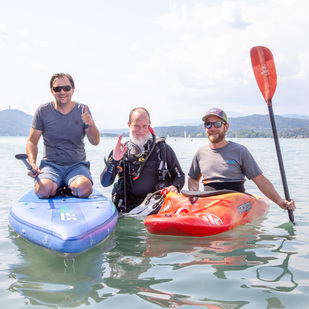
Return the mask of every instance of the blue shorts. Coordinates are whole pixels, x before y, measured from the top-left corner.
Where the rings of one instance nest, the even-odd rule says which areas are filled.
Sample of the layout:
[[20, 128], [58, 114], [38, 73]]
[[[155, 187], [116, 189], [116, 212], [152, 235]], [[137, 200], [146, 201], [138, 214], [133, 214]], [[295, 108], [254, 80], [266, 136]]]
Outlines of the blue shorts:
[[63, 166], [52, 163], [48, 161], [42, 160], [39, 169], [45, 173], [43, 173], [38, 175], [38, 179], [42, 179], [46, 178], [50, 179], [58, 185], [58, 188], [65, 187], [69, 187], [70, 183], [78, 177], [83, 176], [87, 177], [93, 184], [93, 182], [90, 171], [90, 161], [83, 161], [67, 166]]

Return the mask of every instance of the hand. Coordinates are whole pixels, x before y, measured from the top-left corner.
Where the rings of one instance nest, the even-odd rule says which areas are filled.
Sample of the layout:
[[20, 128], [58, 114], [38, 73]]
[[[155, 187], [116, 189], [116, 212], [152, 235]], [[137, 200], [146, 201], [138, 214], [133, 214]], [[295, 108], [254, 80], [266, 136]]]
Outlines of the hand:
[[81, 116], [81, 118], [84, 124], [90, 126], [94, 124], [92, 123], [94, 123], [92, 118], [90, 114], [89, 114], [87, 109], [88, 109], [86, 105], [85, 104], [84, 112]]
[[189, 175], [188, 180], [188, 189], [191, 191], [198, 191], [199, 189], [199, 181], [200, 179], [197, 180], [192, 178]]
[[169, 192], [178, 193], [178, 189], [174, 186], [172, 185], [166, 188], [168, 191]]
[[121, 144], [122, 136], [123, 135], [120, 135], [116, 144], [116, 145], [113, 150], [113, 159], [117, 161], [121, 160], [126, 152], [127, 150], [127, 146], [125, 146], [122, 142]]
[[279, 204], [279, 205], [282, 209], [286, 209], [286, 210], [288, 209], [294, 211], [295, 211], [296, 208], [294, 200], [288, 201], [284, 199], [282, 199], [282, 200]]
[[32, 178], [36, 178], [38, 175], [39, 174], [45, 173], [44, 172], [40, 170], [36, 164], [33, 164], [31, 165], [32, 169], [32, 173], [29, 169], [28, 173], [28, 177], [29, 176]]

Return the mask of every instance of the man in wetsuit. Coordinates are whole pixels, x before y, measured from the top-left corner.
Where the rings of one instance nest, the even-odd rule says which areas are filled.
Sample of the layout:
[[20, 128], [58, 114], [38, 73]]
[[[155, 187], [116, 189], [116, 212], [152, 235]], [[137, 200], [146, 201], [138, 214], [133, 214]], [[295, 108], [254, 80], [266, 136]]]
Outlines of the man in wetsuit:
[[115, 185], [112, 195], [113, 201], [121, 212], [127, 212], [139, 205], [149, 193], [165, 188], [172, 192], [179, 192], [183, 187], [185, 180], [185, 176], [181, 168], [177, 158], [172, 148], [163, 141], [157, 140], [154, 135], [150, 131], [150, 116], [146, 108], [134, 108], [130, 113], [128, 125], [130, 130], [130, 141], [124, 144], [121, 142], [122, 136], [119, 137], [116, 145], [110, 155], [107, 164], [100, 177], [102, 186], [106, 187], [112, 185], [118, 173], [119, 179]]
[[[85, 134], [92, 145], [98, 145], [100, 140], [100, 134], [93, 120], [88, 106], [71, 100], [75, 89], [74, 79], [68, 74], [62, 73], [55, 73], [50, 80], [50, 88], [55, 100], [39, 106], [34, 116], [26, 147], [30, 165], [34, 174], [29, 172], [28, 175], [36, 179], [35, 186], [35, 193], [41, 198], [48, 198], [55, 195], [60, 188], [64, 187], [75, 196], [84, 198], [89, 196], [92, 192], [92, 180], [89, 168], [90, 163], [86, 159], [84, 140]], [[39, 167], [37, 165], [38, 144], [41, 134], [43, 137], [44, 148], [43, 159]]]
[[199, 189], [199, 180], [203, 177], [202, 181], [204, 186], [205, 191], [221, 190], [225, 189], [245, 192], [244, 182], [246, 177], [254, 182], [263, 194], [283, 209], [288, 209], [295, 210], [295, 204], [293, 200], [289, 201], [282, 199], [275, 189], [272, 183], [263, 175], [261, 170], [251, 154], [245, 146], [226, 140], [225, 135], [229, 128], [226, 113], [222, 110], [218, 108], [211, 108], [203, 118], [206, 134], [211, 143], [201, 147], [196, 153], [193, 159], [188, 175], [188, 189], [194, 191]]

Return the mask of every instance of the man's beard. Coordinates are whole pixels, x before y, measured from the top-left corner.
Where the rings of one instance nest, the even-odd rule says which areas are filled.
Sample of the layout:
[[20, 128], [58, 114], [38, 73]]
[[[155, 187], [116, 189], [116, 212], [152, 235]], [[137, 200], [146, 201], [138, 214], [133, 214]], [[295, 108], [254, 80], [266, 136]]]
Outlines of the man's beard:
[[207, 134], [207, 136], [210, 142], [213, 143], [218, 143], [222, 141], [225, 137], [225, 133], [224, 131], [215, 136], [213, 135]]
[[144, 145], [147, 143], [150, 138], [150, 132], [143, 137], [144, 138], [137, 139], [131, 131], [130, 133], [130, 138], [131, 142], [138, 146], [142, 149], [143, 149]]

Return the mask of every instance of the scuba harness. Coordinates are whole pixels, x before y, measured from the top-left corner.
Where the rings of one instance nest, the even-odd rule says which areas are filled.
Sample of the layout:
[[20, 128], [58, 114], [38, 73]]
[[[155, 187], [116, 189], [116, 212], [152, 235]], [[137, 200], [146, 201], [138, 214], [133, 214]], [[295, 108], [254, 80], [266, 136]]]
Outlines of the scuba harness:
[[[120, 161], [117, 167], [119, 179], [114, 185], [112, 193], [112, 200], [120, 212], [128, 212], [134, 208], [128, 203], [130, 199], [136, 199], [136, 203], [131, 203], [137, 206], [141, 201], [131, 196], [128, 190], [140, 176], [149, 158], [156, 149], [158, 165], [158, 182], [155, 187], [156, 190], [160, 190], [167, 186], [170, 183], [168, 181], [171, 177], [167, 168], [166, 146], [164, 137], [156, 139], [155, 133], [151, 132], [152, 136], [152, 140], [146, 143], [144, 151], [138, 146], [129, 141], [124, 144], [128, 147], [127, 152]], [[131, 167], [131, 165], [140, 165], [135, 173]], [[132, 162], [132, 155], [137, 159]], [[131, 161], [130, 158], [130, 153], [131, 155]]]

